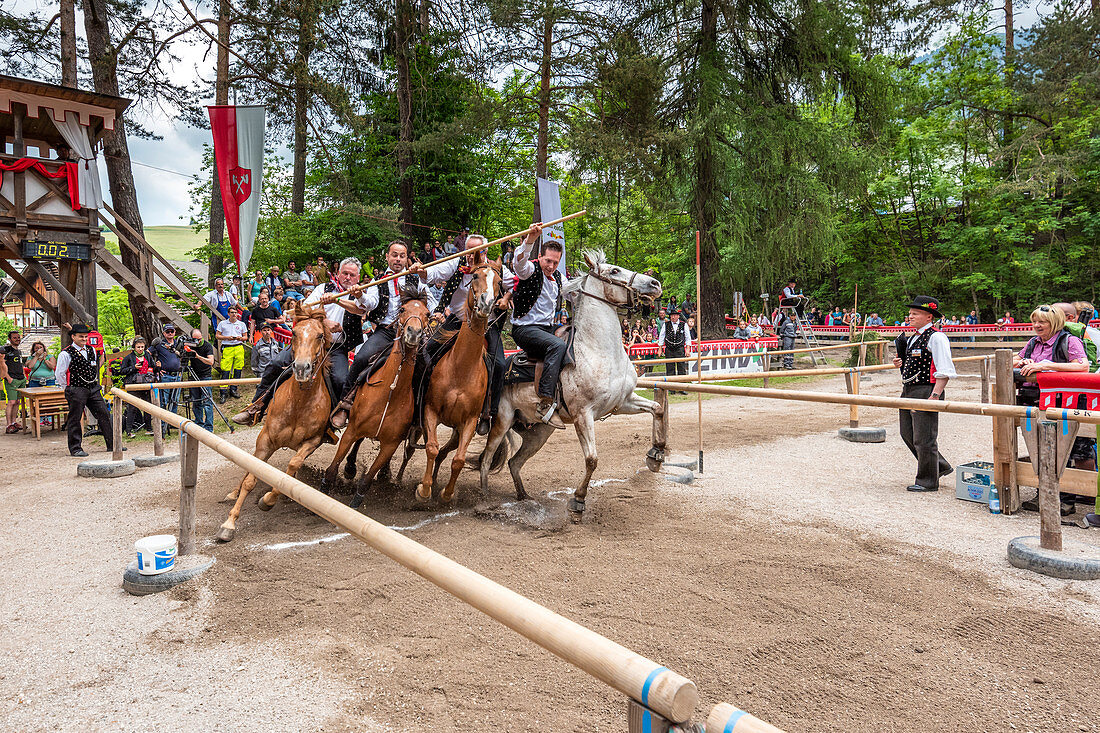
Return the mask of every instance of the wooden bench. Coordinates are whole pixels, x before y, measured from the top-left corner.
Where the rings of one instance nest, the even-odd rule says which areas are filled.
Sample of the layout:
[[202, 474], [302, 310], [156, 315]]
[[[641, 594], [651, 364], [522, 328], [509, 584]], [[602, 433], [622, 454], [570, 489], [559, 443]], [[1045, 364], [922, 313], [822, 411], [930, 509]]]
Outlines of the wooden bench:
[[41, 440], [41, 421], [45, 416], [54, 418], [53, 430], [60, 429], [68, 414], [68, 406], [64, 394], [64, 388], [55, 386], [22, 388], [18, 390], [21, 400], [21, 414], [24, 434], [28, 432], [31, 425], [28, 421], [28, 412], [33, 420], [33, 431], [37, 439]]

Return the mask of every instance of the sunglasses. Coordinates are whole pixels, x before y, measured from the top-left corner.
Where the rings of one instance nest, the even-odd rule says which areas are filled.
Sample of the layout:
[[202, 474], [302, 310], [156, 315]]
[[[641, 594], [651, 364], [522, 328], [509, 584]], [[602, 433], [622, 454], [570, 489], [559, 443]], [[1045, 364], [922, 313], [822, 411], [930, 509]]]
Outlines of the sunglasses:
[[1053, 311], [1052, 307], [1044, 305], [1036, 307], [1038, 308], [1035, 309], [1040, 312], [1051, 312]]

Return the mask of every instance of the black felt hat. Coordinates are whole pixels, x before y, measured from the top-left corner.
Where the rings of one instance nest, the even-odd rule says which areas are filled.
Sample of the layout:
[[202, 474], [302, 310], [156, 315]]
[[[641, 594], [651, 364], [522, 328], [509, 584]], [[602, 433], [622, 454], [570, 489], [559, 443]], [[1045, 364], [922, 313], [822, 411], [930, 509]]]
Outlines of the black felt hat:
[[91, 333], [91, 329], [87, 325], [82, 323], [78, 323], [73, 326], [69, 334], [87, 334]]
[[916, 296], [907, 307], [923, 310], [934, 315], [940, 315], [938, 300], [928, 296]]

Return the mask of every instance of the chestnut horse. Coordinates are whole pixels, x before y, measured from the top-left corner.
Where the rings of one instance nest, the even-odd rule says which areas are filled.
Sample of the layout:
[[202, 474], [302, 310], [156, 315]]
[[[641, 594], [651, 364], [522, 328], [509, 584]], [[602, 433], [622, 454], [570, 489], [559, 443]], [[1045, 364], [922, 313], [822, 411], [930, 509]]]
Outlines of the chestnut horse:
[[488, 382], [486, 361], [485, 335], [492, 310], [503, 290], [502, 268], [499, 262], [485, 260], [482, 252], [471, 272], [472, 277], [465, 306], [465, 319], [455, 337], [455, 343], [434, 367], [424, 399], [423, 426], [427, 458], [423, 481], [416, 489], [416, 501], [421, 504], [430, 500], [439, 450], [437, 427], [441, 423], [455, 429], [450, 442], [454, 443], [457, 436], [457, 448], [451, 462], [451, 471], [448, 483], [439, 494], [440, 502], [447, 503], [453, 500], [457, 478], [465, 463], [466, 452], [482, 410]]
[[[293, 379], [287, 379], [276, 390], [272, 398], [265, 421], [256, 441], [254, 456], [265, 461], [281, 447], [296, 449], [286, 472], [293, 477], [304, 462], [322, 443], [328, 434], [331, 403], [324, 373], [330, 366], [328, 354], [333, 342], [332, 335], [325, 323], [324, 307], [310, 308], [292, 300], [288, 312], [294, 320], [293, 333], [290, 347], [293, 355], [292, 369]], [[225, 498], [236, 502], [216, 536], [217, 541], [228, 542], [234, 538], [235, 524], [247, 495], [255, 487], [257, 477], [248, 472], [236, 490]], [[265, 511], [274, 506], [279, 493], [273, 488], [260, 498], [258, 506]]]
[[[349, 422], [341, 437], [334, 457], [325, 474], [324, 485], [329, 486], [335, 482], [338, 465], [352, 448], [366, 437], [379, 441], [379, 453], [358, 486], [350, 507], [359, 507], [377, 472], [390, 461], [400, 442], [404, 440], [415, 415], [412, 384], [421, 338], [429, 318], [429, 310], [424, 296], [413, 291], [403, 293], [401, 306], [398, 313], [395, 345], [383, 366], [360, 387], [354, 401]], [[353, 470], [354, 463], [348, 463]]]

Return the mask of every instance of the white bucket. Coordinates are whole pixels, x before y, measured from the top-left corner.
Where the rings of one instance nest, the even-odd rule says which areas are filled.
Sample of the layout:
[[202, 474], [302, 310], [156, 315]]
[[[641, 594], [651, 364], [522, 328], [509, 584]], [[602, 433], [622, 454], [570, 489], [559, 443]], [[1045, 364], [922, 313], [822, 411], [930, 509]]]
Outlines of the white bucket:
[[137, 554], [138, 573], [145, 575], [155, 575], [174, 569], [177, 553], [177, 541], [174, 535], [156, 535], [143, 538], [134, 543]]

